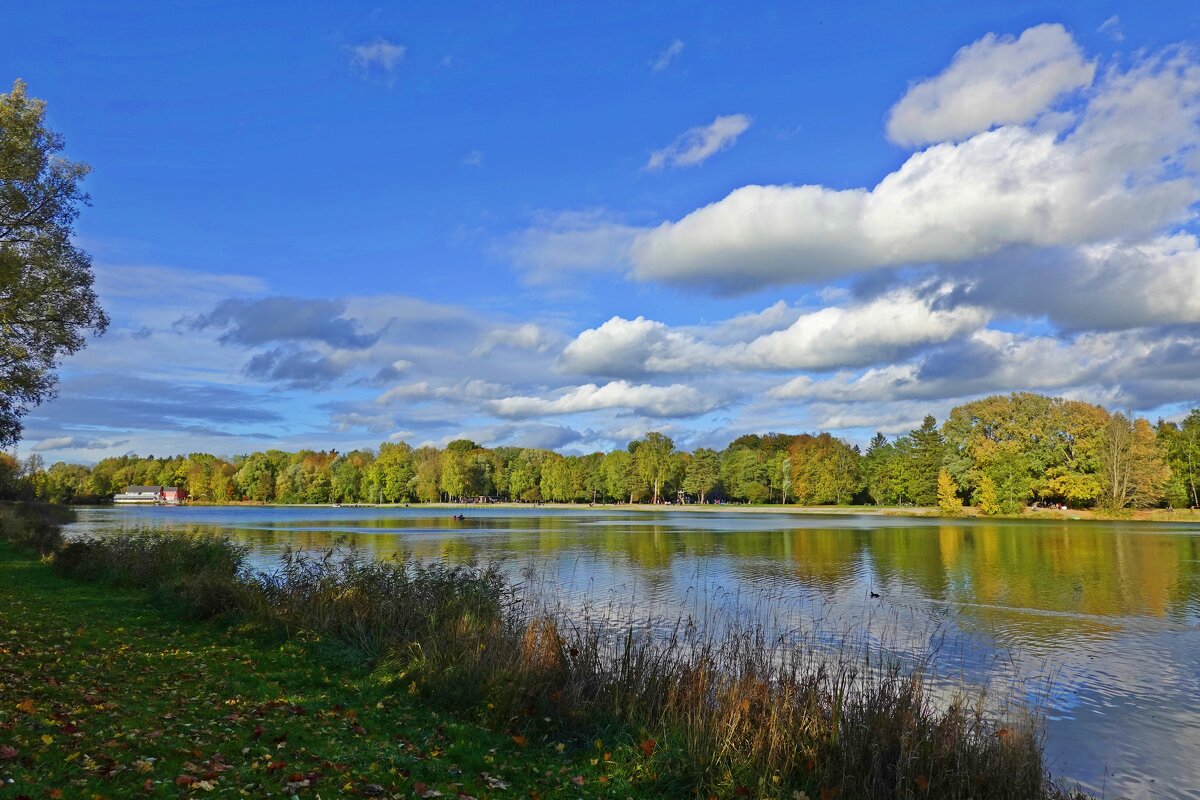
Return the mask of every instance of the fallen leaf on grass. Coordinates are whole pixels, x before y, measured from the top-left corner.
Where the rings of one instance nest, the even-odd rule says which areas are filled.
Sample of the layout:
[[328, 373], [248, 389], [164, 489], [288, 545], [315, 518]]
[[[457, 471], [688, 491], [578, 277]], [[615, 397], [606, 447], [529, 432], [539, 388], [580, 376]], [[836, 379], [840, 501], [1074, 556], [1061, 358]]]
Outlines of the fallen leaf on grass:
[[174, 779], [174, 784], [181, 786], [189, 786], [197, 782], [198, 779], [191, 775], [181, 774]]
[[35, 706], [32, 699], [26, 699], [16, 705], [16, 709], [21, 712], [27, 714], [33, 714], [35, 711]]
[[6, 760], [15, 759], [19, 754], [19, 750], [9, 745], [0, 745], [0, 760]]
[[481, 777], [489, 789], [505, 790], [509, 787], [508, 783], [500, 779], [485, 772], [486, 773], [481, 773]]
[[522, 735], [515, 735], [511, 737], [513, 742], [520, 747], [525, 747], [527, 744], [527, 739]]
[[652, 739], [645, 739], [640, 744], [640, 749], [646, 757], [650, 757], [654, 754], [656, 746], [656, 740]]

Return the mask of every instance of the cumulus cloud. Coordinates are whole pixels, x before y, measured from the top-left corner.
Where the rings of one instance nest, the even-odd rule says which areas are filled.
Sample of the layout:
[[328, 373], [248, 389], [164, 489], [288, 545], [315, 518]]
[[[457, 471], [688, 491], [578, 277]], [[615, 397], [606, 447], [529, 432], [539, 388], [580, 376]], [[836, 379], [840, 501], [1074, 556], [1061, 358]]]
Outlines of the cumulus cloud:
[[[788, 323], [772, 331], [757, 330], [753, 337], [743, 341], [728, 341], [730, 322], [711, 327], [674, 330], [663, 323], [640, 317], [630, 320], [615, 316], [598, 327], [583, 331], [564, 348], [557, 362], [561, 371], [605, 377], [631, 377], [660, 373], [723, 371], [826, 370], [850, 366], [862, 366], [909, 355], [918, 348], [951, 340], [984, 327], [990, 314], [979, 306], [948, 302], [949, 287], [935, 287], [922, 294], [907, 288], [854, 305], [829, 307], [801, 313], [788, 313], [777, 305], [761, 313], [767, 318]], [[746, 331], [756, 330], [745, 317], [731, 321]]]
[[366, 76], [382, 80], [391, 86], [394, 82], [396, 71], [406, 55], [406, 47], [377, 36], [373, 41], [346, 47], [351, 57], [351, 65]]
[[1200, 143], [1200, 68], [1185, 51], [1173, 51], [1144, 59], [1126, 70], [1112, 69], [1087, 89], [1080, 114], [1066, 129], [1012, 124], [975, 134], [960, 142], [943, 142], [916, 153], [872, 188], [836, 189], [818, 185], [752, 185], [738, 188], [721, 200], [636, 235], [629, 253], [632, 276], [638, 279], [719, 291], [748, 291], [772, 285], [823, 281], [878, 268], [934, 264], [949, 266], [973, 263], [1019, 248], [1075, 247], [1111, 241], [1139, 241], [1191, 218], [1191, 208], [1200, 198], [1195, 152]]
[[675, 39], [664, 50], [659, 53], [651, 63], [652, 69], [657, 72], [664, 71], [683, 51], [685, 47], [684, 42], [679, 39]]
[[558, 360], [559, 368], [566, 372], [605, 377], [636, 376], [661, 372], [680, 372], [693, 370], [716, 355], [716, 350], [699, 341], [691, 334], [671, 330], [666, 324], [639, 316], [631, 320], [615, 316], [598, 327], [583, 331], [565, 347]]
[[1018, 37], [988, 34], [978, 41], [959, 50], [946, 70], [934, 77], [914, 84], [889, 112], [886, 133], [896, 143], [912, 146], [961, 139], [999, 125], [1026, 123], [1044, 111], [1065, 93], [1088, 86], [1094, 78], [1095, 63], [1086, 61], [1081, 50], [1069, 33], [1060, 24], [1044, 24], [1027, 29]]
[[646, 384], [632, 384], [622, 379], [601, 385], [592, 383], [568, 389], [551, 398], [517, 395], [501, 398], [488, 404], [489, 410], [501, 417], [530, 417], [548, 415], [561, 415], [612, 409], [622, 409], [652, 417], [682, 417], [700, 415], [720, 406], [719, 400], [704, 394], [692, 387], [681, 384], [662, 386]]
[[944, 306], [939, 303], [943, 295], [936, 293], [921, 296], [909, 290], [903, 290], [857, 306], [845, 307], [829, 307], [803, 315], [786, 329], [761, 336], [749, 343], [736, 361], [761, 368], [826, 370], [835, 367], [871, 364], [900, 357], [917, 347], [946, 341], [978, 330], [987, 322], [989, 314], [982, 308], [968, 305]]
[[659, 170], [667, 166], [678, 167], [689, 167], [699, 165], [715, 154], [732, 146], [736, 141], [752, 124], [751, 118], [745, 114], [718, 115], [710, 124], [693, 127], [679, 136], [669, 145], [652, 153], [644, 169], [652, 171]]

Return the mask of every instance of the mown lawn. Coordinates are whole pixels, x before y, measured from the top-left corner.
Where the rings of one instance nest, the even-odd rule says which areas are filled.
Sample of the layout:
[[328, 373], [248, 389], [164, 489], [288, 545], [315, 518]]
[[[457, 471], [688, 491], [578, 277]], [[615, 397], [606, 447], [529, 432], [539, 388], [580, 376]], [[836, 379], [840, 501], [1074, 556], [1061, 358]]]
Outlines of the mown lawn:
[[189, 622], [153, 606], [144, 594], [61, 578], [31, 556], [0, 542], [0, 798], [86, 798], [246, 796], [319, 797], [650, 797], [663, 795], [636, 744], [614, 747], [599, 740], [558, 742], [490, 732], [472, 723], [446, 716], [410, 693], [403, 677], [368, 669], [347, 654], [317, 640], [289, 640], [249, 626]]

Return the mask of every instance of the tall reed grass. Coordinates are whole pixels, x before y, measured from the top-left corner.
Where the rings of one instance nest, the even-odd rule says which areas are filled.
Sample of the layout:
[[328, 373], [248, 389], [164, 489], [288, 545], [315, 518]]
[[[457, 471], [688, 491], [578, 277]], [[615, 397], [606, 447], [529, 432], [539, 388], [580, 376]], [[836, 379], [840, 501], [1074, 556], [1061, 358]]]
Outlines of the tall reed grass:
[[66, 576], [145, 588], [198, 617], [233, 614], [334, 639], [365, 654], [403, 691], [423, 694], [449, 709], [480, 717], [516, 736], [551, 734], [560, 741], [623, 740], [633, 745], [664, 795], [802, 798], [962, 798], [1018, 800], [1066, 797], [1047, 775], [1038, 720], [1018, 710], [1001, 716], [985, 711], [984, 696], [965, 689], [949, 700], [933, 691], [928, 672], [853, 646], [831, 654], [806, 640], [773, 635], [750, 622], [716, 629], [685, 619], [664, 631], [623, 619], [534, 602], [495, 567], [421, 562], [402, 556], [386, 561], [366, 560], [351, 550], [312, 555], [290, 552], [269, 572], [249, 570], [243, 549], [227, 540], [151, 533], [71, 541], [58, 550], [54, 566]]
[[68, 507], [41, 503], [15, 503], [0, 505], [0, 539], [10, 542], [18, 546], [32, 549], [44, 556], [56, 551], [63, 543], [61, 530], [63, 525], [73, 521], [75, 517], [74, 511]]

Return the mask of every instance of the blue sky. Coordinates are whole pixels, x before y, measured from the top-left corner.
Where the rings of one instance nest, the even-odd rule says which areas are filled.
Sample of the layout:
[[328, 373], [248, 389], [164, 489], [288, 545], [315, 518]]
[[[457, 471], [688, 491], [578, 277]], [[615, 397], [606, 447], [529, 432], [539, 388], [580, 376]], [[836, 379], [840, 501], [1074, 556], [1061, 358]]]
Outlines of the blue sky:
[[896, 433], [973, 396], [1027, 388], [1170, 417], [1200, 399], [1200, 248], [1192, 229], [1200, 182], [1200, 10], [1178, 2], [918, 4], [353, 4], [28, 4], [9, 13], [2, 71], [48, 101], [50, 124], [66, 136], [69, 155], [94, 166], [78, 238], [93, 255], [102, 300], [114, 320], [109, 333], [63, 365], [60, 397], [31, 413], [22, 447], [52, 459], [91, 461], [109, 454], [367, 446], [387, 439], [439, 443], [464, 435], [486, 444], [524, 444], [578, 451], [619, 446], [648, 428], [669, 431], [682, 446], [719, 445], [744, 432], [833, 430], [859, 442], [878, 429]]

